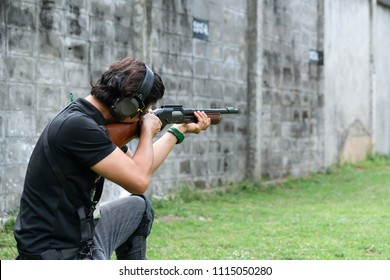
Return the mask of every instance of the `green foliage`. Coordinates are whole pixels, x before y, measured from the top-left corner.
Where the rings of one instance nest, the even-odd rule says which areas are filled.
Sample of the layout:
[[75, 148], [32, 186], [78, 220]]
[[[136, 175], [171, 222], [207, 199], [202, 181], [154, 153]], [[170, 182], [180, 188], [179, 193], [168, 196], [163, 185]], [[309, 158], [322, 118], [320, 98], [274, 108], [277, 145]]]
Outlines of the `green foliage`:
[[0, 231], [0, 259], [4, 260], [9, 259], [15, 259], [17, 255], [16, 244], [16, 243], [13, 236], [13, 228], [15, 223], [15, 219], [14, 218], [10, 218], [5, 222]]
[[363, 161], [359, 163], [363, 165], [366, 164], [370, 166], [390, 166], [390, 156], [386, 155], [376, 154], [370, 153], [372, 154], [369, 154], [366, 161]]
[[12, 219], [8, 219], [5, 223], [3, 227], [4, 234], [5, 233], [13, 233], [13, 231], [15, 223], [15, 218], [10, 218]]

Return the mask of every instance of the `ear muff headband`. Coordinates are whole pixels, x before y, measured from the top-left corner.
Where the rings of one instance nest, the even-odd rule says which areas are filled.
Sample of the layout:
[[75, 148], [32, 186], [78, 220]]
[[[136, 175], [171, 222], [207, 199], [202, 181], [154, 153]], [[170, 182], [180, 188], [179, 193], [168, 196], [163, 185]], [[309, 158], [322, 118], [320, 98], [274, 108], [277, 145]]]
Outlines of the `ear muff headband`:
[[137, 91], [133, 97], [125, 96], [119, 99], [117, 99], [115, 103], [111, 106], [110, 111], [114, 118], [120, 121], [125, 119], [129, 117], [134, 117], [138, 110], [145, 107], [144, 101], [148, 95], [149, 95], [154, 83], [154, 73], [150, 68], [146, 66], [145, 77], [140, 87]]
[[148, 95], [149, 95], [154, 83], [154, 74], [152, 70], [150, 70], [148, 66], [144, 66], [146, 67], [146, 71], [144, 80], [136, 94], [136, 98], [140, 99], [140, 101], [144, 101]]

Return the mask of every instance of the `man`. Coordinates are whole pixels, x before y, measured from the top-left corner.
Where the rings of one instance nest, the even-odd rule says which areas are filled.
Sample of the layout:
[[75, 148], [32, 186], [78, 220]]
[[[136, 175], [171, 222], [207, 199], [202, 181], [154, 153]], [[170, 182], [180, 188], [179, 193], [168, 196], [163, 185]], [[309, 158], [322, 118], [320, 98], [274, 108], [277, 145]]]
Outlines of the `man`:
[[[153, 211], [147, 198], [143, 195], [147, 189], [153, 172], [160, 166], [174, 146], [182, 141], [185, 133], [198, 133], [210, 127], [210, 120], [204, 112], [196, 112], [197, 123], [174, 125], [153, 144], [153, 138], [161, 129], [161, 121], [150, 111], [150, 106], [163, 97], [165, 88], [160, 76], [152, 71], [141, 61], [128, 57], [114, 63], [109, 68], [92, 87], [90, 95], [72, 102], [55, 117], [42, 133], [31, 156], [26, 175], [19, 213], [15, 226], [15, 236], [20, 259], [109, 259], [115, 249], [118, 259], [146, 259], [146, 239], [150, 231], [153, 220]], [[139, 123], [140, 133], [137, 148], [133, 154], [125, 147], [116, 147], [102, 129], [103, 125], [119, 122], [128, 123]], [[133, 195], [113, 201], [102, 206], [98, 222], [92, 217], [103, 186], [103, 177], [119, 185]]]

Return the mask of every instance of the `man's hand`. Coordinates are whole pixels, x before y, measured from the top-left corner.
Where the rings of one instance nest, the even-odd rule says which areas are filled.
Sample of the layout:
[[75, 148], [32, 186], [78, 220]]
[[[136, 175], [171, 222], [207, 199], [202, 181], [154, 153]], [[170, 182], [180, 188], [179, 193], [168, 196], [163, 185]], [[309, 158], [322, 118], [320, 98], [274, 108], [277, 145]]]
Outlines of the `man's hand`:
[[181, 124], [174, 125], [177, 129], [183, 133], [193, 133], [198, 134], [202, 131], [207, 129], [211, 124], [211, 121], [207, 114], [202, 111], [197, 111], [193, 114], [197, 117], [198, 121], [197, 123], [193, 123]]
[[161, 120], [156, 116], [153, 114], [152, 110], [149, 110], [149, 112], [142, 116], [140, 120], [141, 130], [141, 134], [144, 132], [148, 132], [148, 131], [152, 133], [153, 137], [161, 130], [162, 124]]

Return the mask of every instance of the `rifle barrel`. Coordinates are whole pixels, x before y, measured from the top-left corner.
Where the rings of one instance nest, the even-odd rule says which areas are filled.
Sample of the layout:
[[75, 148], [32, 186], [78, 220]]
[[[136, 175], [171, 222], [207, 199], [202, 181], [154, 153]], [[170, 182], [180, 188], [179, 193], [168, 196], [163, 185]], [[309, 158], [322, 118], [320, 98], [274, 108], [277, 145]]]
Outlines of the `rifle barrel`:
[[218, 114], [216, 113], [223, 114], [238, 114], [239, 112], [240, 111], [236, 108], [232, 107], [227, 107], [225, 108], [217, 109], [213, 109], [209, 108], [205, 109], [199, 108], [201, 109], [184, 109], [184, 111], [188, 110], [199, 111], [203, 111], [207, 114], [208, 113], [213, 113]]
[[195, 108], [197, 109], [191, 108], [185, 108], [184, 109], [182, 105], [165, 105], [160, 108], [161, 109], [157, 109], [156, 108], [155, 113], [159, 113], [165, 110], [170, 111], [179, 111], [184, 113], [185, 114], [192, 114], [196, 111], [204, 111], [207, 115], [208, 113], [213, 114], [238, 114], [239, 110], [238, 109], [233, 107], [217, 108]]

